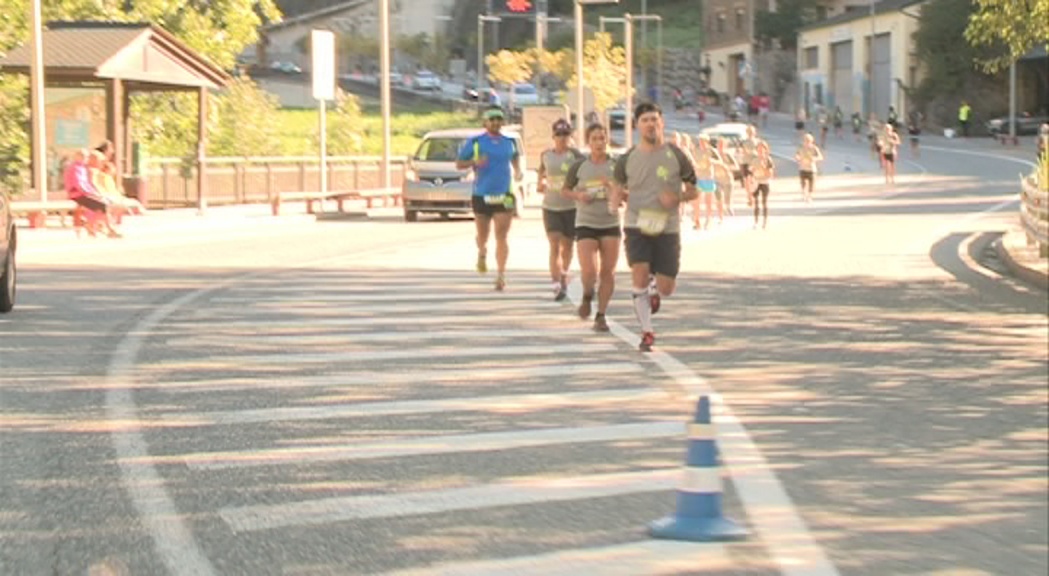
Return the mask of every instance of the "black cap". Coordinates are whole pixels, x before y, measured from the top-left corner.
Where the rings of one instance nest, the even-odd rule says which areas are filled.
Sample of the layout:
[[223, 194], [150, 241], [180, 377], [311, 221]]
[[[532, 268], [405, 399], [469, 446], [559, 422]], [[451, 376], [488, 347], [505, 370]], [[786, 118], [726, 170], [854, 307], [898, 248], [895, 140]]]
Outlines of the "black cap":
[[572, 127], [570, 123], [566, 120], [562, 118], [555, 121], [552, 127], [552, 130], [555, 135], [572, 135]]

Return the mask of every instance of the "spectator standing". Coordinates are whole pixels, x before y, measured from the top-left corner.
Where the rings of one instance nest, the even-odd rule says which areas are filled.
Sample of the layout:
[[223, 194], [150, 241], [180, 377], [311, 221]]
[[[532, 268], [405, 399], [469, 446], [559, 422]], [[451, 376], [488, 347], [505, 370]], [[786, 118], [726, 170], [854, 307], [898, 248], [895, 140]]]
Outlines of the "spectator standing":
[[971, 115], [971, 108], [966, 100], [962, 100], [958, 113], [958, 119], [961, 129], [963, 137], [969, 137], [969, 127]]

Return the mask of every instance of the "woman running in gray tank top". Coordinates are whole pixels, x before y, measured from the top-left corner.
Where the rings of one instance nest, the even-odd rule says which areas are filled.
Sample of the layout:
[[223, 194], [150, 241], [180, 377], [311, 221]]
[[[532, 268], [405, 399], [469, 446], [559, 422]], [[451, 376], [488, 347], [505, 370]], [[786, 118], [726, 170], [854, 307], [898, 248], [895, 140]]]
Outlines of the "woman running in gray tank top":
[[593, 327], [595, 331], [605, 332], [609, 330], [605, 315], [614, 290], [615, 272], [618, 261], [621, 233], [619, 209], [610, 202], [614, 165], [607, 153], [608, 135], [602, 124], [593, 124], [586, 129], [585, 136], [591, 152], [589, 156], [574, 164], [569, 170], [564, 183], [563, 195], [576, 202], [575, 236], [582, 278], [583, 294], [578, 310], [580, 318], [589, 319], [596, 290], [597, 300], [597, 310]]

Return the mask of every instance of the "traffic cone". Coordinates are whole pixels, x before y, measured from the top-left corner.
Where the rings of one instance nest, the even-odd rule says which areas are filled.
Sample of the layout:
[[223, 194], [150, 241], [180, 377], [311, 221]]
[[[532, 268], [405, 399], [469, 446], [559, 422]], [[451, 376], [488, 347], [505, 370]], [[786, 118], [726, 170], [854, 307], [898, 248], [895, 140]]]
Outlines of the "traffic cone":
[[708, 396], [700, 396], [694, 422], [688, 426], [688, 447], [683, 481], [677, 495], [676, 513], [649, 524], [649, 532], [652, 537], [664, 539], [696, 541], [721, 541], [743, 539], [747, 534], [746, 529], [734, 521], [722, 516], [722, 486], [714, 428], [711, 422], [710, 402]]

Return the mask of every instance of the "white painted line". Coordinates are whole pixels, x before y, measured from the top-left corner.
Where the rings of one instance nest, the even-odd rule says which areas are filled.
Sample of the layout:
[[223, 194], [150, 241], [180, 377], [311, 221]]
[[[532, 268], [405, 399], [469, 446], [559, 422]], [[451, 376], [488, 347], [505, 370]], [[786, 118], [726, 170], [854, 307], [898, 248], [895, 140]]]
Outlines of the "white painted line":
[[[383, 361], [397, 359], [430, 359], [438, 355], [444, 360], [452, 358], [488, 357], [547, 356], [555, 353], [575, 355], [614, 351], [618, 348], [612, 343], [577, 343], [555, 349], [548, 345], [516, 345], [477, 347], [435, 347], [416, 349], [371, 350], [356, 352], [348, 352], [252, 355], [213, 356], [205, 360], [191, 363], [196, 369], [231, 364], [242, 365], [256, 364], [265, 365], [278, 364], [287, 365], [320, 363], [354, 363]], [[161, 362], [141, 365], [146, 368], [161, 369], [170, 366], [174, 368], [185, 369], [183, 360], [169, 363]]]
[[252, 335], [243, 340], [220, 334], [214, 334], [198, 337], [175, 338], [165, 341], [170, 346], [228, 346], [240, 348], [263, 344], [284, 346], [299, 345], [341, 345], [361, 343], [362, 339], [369, 344], [395, 342], [409, 342], [423, 340], [440, 340], [466, 338], [481, 339], [496, 339], [507, 338], [555, 340], [563, 338], [571, 338], [575, 343], [580, 337], [593, 335], [593, 331], [587, 326], [576, 324], [573, 325], [558, 326], [556, 330], [528, 330], [516, 329], [494, 330], [482, 330], [470, 329], [384, 332], [380, 333], [370, 332], [363, 336], [359, 333], [299, 334], [262, 334]]
[[522, 301], [533, 303], [537, 301], [548, 301], [553, 304], [552, 292], [510, 292], [499, 294], [492, 292], [471, 295], [460, 293], [419, 293], [417, 285], [413, 293], [369, 293], [363, 294], [329, 293], [321, 294], [311, 293], [302, 295], [298, 298], [288, 297], [260, 299], [256, 296], [237, 296], [212, 298], [210, 302], [248, 306], [303, 304], [327, 305], [331, 303], [408, 302], [440, 302], [451, 301], [460, 302], [487, 301], [491, 302]]
[[[458, 311], [463, 315], [476, 320], [497, 311], [501, 316], [506, 313], [543, 313], [541, 306], [547, 307], [546, 311], [553, 310], [562, 311], [562, 305], [553, 301], [516, 299], [510, 297], [505, 299], [495, 298], [467, 298], [457, 302], [447, 301], [439, 303], [429, 303], [416, 301], [385, 303], [363, 303], [359, 306], [347, 306], [340, 311], [346, 313], [358, 313], [362, 316], [376, 316], [386, 314], [416, 314], [422, 316], [436, 312]], [[303, 312], [322, 311], [331, 315], [333, 305], [320, 301], [305, 301], [299, 304], [290, 304], [286, 302], [262, 302], [251, 309], [258, 314], [269, 312]], [[205, 310], [199, 310], [189, 316], [196, 318], [204, 318], [229, 311], [243, 317], [244, 307], [234, 305], [209, 307]]]
[[272, 388], [282, 389], [371, 385], [380, 388], [385, 386], [421, 382], [437, 385], [451, 383], [486, 382], [508, 382], [556, 376], [567, 379], [614, 374], [618, 375], [640, 374], [645, 370], [640, 364], [629, 362], [609, 362], [598, 364], [556, 364], [537, 366], [479, 368], [473, 369], [460, 367], [430, 370], [420, 370], [404, 372], [375, 371], [371, 372], [357, 371], [350, 373], [303, 377], [290, 376], [288, 380], [279, 380], [275, 377], [260, 380], [255, 378], [234, 378], [178, 381], [174, 380], [165, 380], [153, 383], [138, 383], [137, 388], [154, 388], [173, 393], [185, 393], [245, 390]]
[[419, 492], [330, 498], [274, 505], [261, 505], [220, 509], [219, 514], [235, 533], [239, 533], [287, 527], [297, 527], [367, 519], [390, 518], [519, 505], [538, 504], [668, 490], [673, 489], [681, 476], [680, 469], [659, 469], [648, 471], [571, 477], [523, 478], [476, 486]]
[[582, 405], [591, 406], [598, 404], [622, 402], [635, 402], [656, 397], [664, 397], [666, 393], [652, 388], [640, 389], [619, 389], [557, 394], [525, 394], [409, 401], [371, 402], [325, 406], [293, 407], [164, 415], [161, 420], [179, 422], [191, 422], [197, 425], [226, 425], [376, 416], [402, 415], [462, 411], [530, 411]]
[[987, 158], [1018, 163], [1031, 168], [1035, 167], [1035, 164], [1029, 161], [999, 154], [955, 149], [933, 146], [923, 145], [920, 150], [929, 150], [964, 155], [974, 156], [983, 158]]
[[[693, 399], [706, 394], [711, 401], [713, 425], [718, 432], [718, 448], [750, 522], [785, 576], [837, 576], [838, 572], [809, 532], [807, 525], [798, 513], [791, 499], [740, 421], [733, 414], [727, 403], [707, 385], [706, 381], [674, 357], [657, 349], [643, 355], [653, 362]], [[608, 322], [612, 333], [631, 346], [637, 347], [639, 337], [611, 318]], [[579, 302], [582, 289], [577, 279], [570, 286], [569, 295], [572, 302]]]
[[646, 422], [638, 423], [572, 428], [550, 428], [487, 433], [405, 438], [370, 442], [362, 442], [334, 445], [200, 453], [153, 457], [152, 462], [183, 463], [192, 469], [213, 470], [281, 465], [292, 463], [298, 465], [321, 462], [345, 461], [506, 450], [580, 443], [661, 438], [683, 436], [684, 426], [679, 422]]
[[[355, 317], [286, 320], [276, 319], [266, 320], [265, 325], [270, 329], [285, 328], [298, 328], [304, 330], [314, 330], [318, 327], [350, 327], [367, 328], [379, 326], [421, 325], [445, 325], [466, 324], [470, 326], [477, 326], [478, 318], [468, 314], [454, 315], [406, 317], [389, 317], [366, 315]], [[201, 313], [186, 320], [176, 319], [171, 324], [190, 324], [197, 326], [204, 324], [213, 324], [215, 332], [221, 333], [223, 329], [233, 330], [247, 328], [257, 330], [260, 320], [226, 320], [211, 313]], [[550, 313], [534, 309], [516, 315], [501, 313], [500, 317], [511, 320], [515, 325], [525, 322], [548, 321], [552, 319], [565, 320], [563, 312]]]
[[585, 575], [618, 576], [664, 576], [692, 573], [700, 567], [705, 571], [730, 570], [734, 564], [723, 544], [649, 540], [595, 548], [580, 549], [530, 556], [468, 562], [437, 564], [422, 568], [387, 573], [383, 576], [490, 576], [494, 574], [520, 576], [576, 576]]

